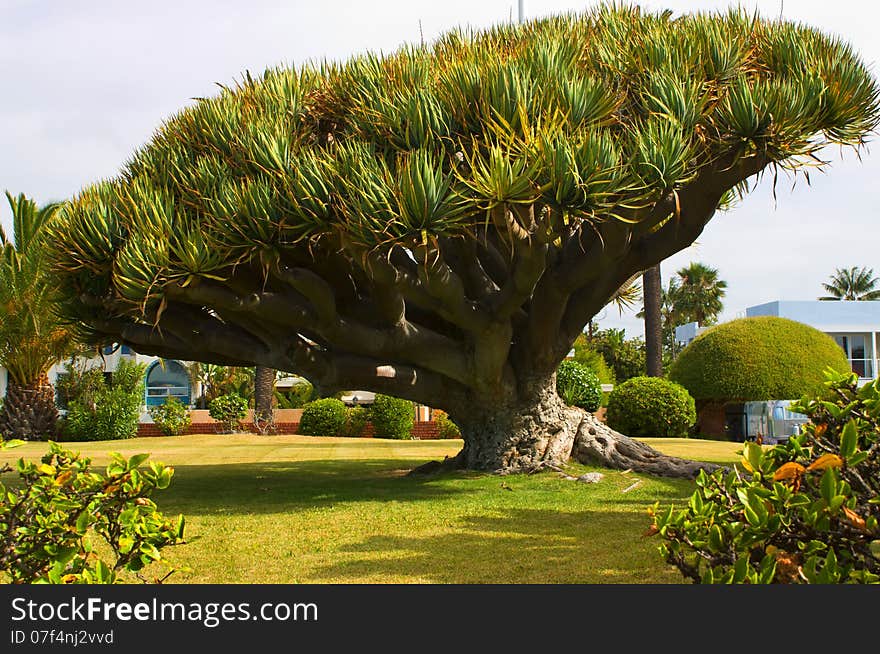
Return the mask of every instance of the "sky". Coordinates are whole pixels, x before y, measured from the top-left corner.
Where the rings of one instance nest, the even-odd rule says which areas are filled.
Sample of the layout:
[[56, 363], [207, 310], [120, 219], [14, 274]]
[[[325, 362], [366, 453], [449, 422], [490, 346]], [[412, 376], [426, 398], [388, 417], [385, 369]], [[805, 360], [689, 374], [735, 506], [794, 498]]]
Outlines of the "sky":
[[[197, 98], [216, 94], [219, 84], [233, 84], [247, 70], [255, 74], [280, 64], [294, 66], [323, 59], [340, 60], [365, 51], [393, 51], [406, 42], [429, 41], [457, 25], [481, 28], [518, 18], [518, 0], [373, 1], [315, 0], [152, 0], [149, 4], [111, 0], [0, 0], [0, 189], [26, 194], [41, 203], [64, 199], [96, 181], [115, 176], [134, 151], [144, 145], [161, 123]], [[880, 274], [880, 232], [875, 223], [880, 207], [880, 144], [874, 142], [858, 156], [852, 151], [824, 153], [832, 165], [806, 182], [779, 176], [774, 199], [771, 177], [765, 177], [742, 203], [713, 219], [696, 243], [660, 264], [663, 282], [694, 260], [716, 268], [728, 285], [721, 320], [733, 319], [750, 306], [776, 300], [811, 300], [822, 294], [821, 286], [838, 267], [865, 266]], [[651, 10], [670, 9], [676, 14], [740, 5], [768, 17], [779, 15], [818, 27], [851, 43], [876, 74], [880, 53], [880, 4], [867, 1], [792, 0], [701, 2], [667, 0], [638, 3]], [[644, 329], [634, 312], [608, 307], [597, 318], [601, 328], [624, 328], [628, 337], [642, 336]], [[597, 3], [523, 0], [525, 19], [590, 8]], [[10, 212], [4, 197], [0, 203], [0, 222], [10, 231]]]

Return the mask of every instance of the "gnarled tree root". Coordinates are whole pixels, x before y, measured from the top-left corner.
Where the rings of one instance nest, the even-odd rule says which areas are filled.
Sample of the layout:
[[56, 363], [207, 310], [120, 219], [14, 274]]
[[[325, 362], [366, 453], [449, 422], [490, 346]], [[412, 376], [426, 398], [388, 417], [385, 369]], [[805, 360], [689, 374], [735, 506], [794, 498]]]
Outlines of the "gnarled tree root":
[[[576, 429], [572, 442], [571, 450], [565, 458], [587, 465], [598, 465], [612, 469], [624, 470], [660, 476], [680, 478], [695, 478], [701, 469], [711, 472], [723, 466], [711, 463], [687, 460], [663, 454], [646, 444], [611, 429], [591, 413], [579, 411], [579, 422], [575, 422]], [[566, 461], [556, 456], [543, 457], [526, 457], [509, 465], [492, 470], [494, 474], [502, 475], [515, 474], [529, 474], [550, 470], [562, 472]], [[409, 475], [431, 475], [469, 468], [463, 451], [455, 456], [446, 458], [442, 461], [431, 461], [412, 470]]]
[[716, 464], [687, 460], [662, 454], [646, 444], [615, 431], [591, 414], [586, 414], [578, 429], [570, 457], [583, 464], [597, 464], [613, 469], [627, 470], [661, 476], [683, 478], [695, 478], [702, 468], [708, 473], [721, 467]]

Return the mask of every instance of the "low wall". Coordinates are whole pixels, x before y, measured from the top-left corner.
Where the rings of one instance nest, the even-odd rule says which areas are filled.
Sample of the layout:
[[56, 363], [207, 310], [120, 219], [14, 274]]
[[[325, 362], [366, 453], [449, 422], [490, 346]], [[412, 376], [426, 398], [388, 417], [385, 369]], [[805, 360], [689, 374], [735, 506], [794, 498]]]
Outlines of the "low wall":
[[696, 427], [699, 433], [709, 436], [721, 438], [726, 437], [726, 427], [725, 404], [721, 402], [706, 402], [701, 404], [697, 412], [697, 420]]
[[[297, 434], [299, 427], [299, 415], [295, 421], [290, 419], [290, 415], [278, 414], [288, 411], [302, 413], [299, 409], [276, 410], [275, 434]], [[414, 440], [433, 440], [439, 438], [439, 425], [434, 421], [419, 421], [414, 423], [411, 433]], [[218, 423], [209, 417], [205, 420], [200, 414], [198, 422], [193, 416], [193, 421], [184, 434], [205, 434], [220, 433]], [[152, 423], [139, 423], [137, 435], [141, 437], [154, 437], [163, 435], [158, 426]], [[250, 411], [247, 420], [241, 422], [241, 430], [253, 433], [257, 432], [252, 421], [252, 415]], [[374, 438], [374, 429], [372, 424], [368, 422], [365, 426], [362, 438]]]
[[[302, 409], [274, 409], [275, 422], [279, 424], [282, 423], [299, 423], [302, 413]], [[191, 419], [193, 424], [200, 424], [204, 423], [211, 424], [216, 424], [215, 420], [211, 418], [207, 409], [190, 410]], [[243, 421], [246, 423], [253, 423], [253, 410], [249, 408]]]

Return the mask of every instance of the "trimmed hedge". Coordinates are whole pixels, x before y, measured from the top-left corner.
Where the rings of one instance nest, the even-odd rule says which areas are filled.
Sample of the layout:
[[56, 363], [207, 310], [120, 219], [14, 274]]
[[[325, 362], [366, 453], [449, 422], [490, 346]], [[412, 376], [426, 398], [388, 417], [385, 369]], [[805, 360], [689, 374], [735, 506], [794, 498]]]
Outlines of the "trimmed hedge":
[[347, 413], [346, 406], [341, 400], [334, 398], [323, 398], [308, 403], [304, 406], [299, 426], [299, 434], [313, 436], [336, 436], [345, 429]]
[[689, 428], [696, 422], [695, 401], [684, 387], [662, 378], [641, 376], [632, 378], [615, 387], [609, 396], [606, 418], [607, 425], [615, 430], [630, 436], [639, 437], [687, 437]]
[[716, 326], [700, 335], [681, 352], [669, 370], [669, 379], [683, 385], [696, 400], [735, 401], [752, 401], [782, 399], [796, 399], [821, 392], [825, 378], [822, 372], [829, 367], [840, 373], [848, 372], [850, 367], [844, 352], [830, 336], [810, 326], [784, 318], [765, 316], [738, 319]]
[[569, 405], [579, 407], [591, 412], [595, 411], [599, 408], [602, 398], [601, 384], [596, 373], [585, 365], [575, 360], [564, 360], [557, 369], [556, 384], [557, 393]]
[[378, 438], [401, 439], [411, 439], [414, 422], [414, 406], [411, 401], [384, 395], [377, 394], [370, 410], [370, 419], [374, 429], [374, 436]]

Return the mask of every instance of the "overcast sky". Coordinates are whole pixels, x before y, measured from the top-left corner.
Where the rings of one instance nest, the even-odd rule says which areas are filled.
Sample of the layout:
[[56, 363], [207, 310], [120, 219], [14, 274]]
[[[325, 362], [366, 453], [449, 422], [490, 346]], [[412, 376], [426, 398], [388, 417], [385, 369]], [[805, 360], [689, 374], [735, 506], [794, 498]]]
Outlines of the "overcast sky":
[[[456, 25], [482, 27], [517, 18], [517, 0], [449, 0], [392, 2], [343, 0], [152, 0], [148, 3], [99, 0], [0, 0], [0, 189], [26, 193], [41, 203], [67, 198], [93, 182], [116, 175], [120, 167], [163, 121], [198, 97], [216, 93], [216, 83], [230, 84], [246, 70], [256, 73], [276, 64], [298, 65], [306, 60], [341, 59], [366, 50], [392, 51], [405, 42], [428, 41]], [[812, 176], [810, 187], [800, 179], [792, 192], [791, 181], [780, 177], [774, 202], [769, 177], [733, 211], [716, 216], [696, 244], [661, 264], [664, 284], [677, 269], [697, 260], [717, 268], [729, 287], [722, 319], [731, 319], [747, 307], [777, 299], [814, 300], [835, 267], [868, 266], [880, 274], [880, 238], [876, 224], [880, 199], [880, 147], [878, 143], [862, 154], [829, 152], [833, 164], [825, 174]], [[813, 25], [850, 41], [875, 72], [880, 55], [880, 7], [869, 0], [740, 2], [766, 16], [779, 15]], [[526, 18], [584, 9], [597, 3], [524, 0]], [[601, 327], [625, 327], [628, 336], [642, 336], [644, 326], [632, 315], [609, 308], [599, 316]], [[730, 7], [730, 2], [668, 1], [639, 3], [651, 9], [670, 8], [676, 13]], [[11, 216], [4, 197], [0, 203], [0, 220], [8, 230]]]

